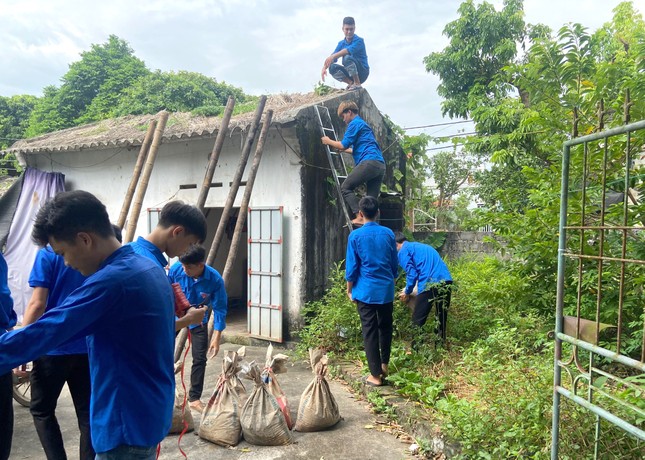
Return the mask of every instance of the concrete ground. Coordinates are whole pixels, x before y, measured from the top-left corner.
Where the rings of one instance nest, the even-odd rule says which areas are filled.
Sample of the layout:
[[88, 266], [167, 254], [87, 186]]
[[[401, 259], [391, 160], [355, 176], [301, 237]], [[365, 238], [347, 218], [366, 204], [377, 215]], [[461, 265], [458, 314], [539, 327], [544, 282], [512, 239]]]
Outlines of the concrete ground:
[[[339, 406], [343, 420], [329, 430], [313, 433], [293, 432], [294, 444], [286, 446], [253, 446], [244, 441], [234, 448], [224, 448], [203, 440], [192, 432], [185, 434], [181, 441], [181, 446], [190, 459], [241, 459], [245, 460], [310, 459], [320, 460], [343, 459], [357, 459], [399, 460], [411, 458], [407, 451], [408, 445], [387, 431], [387, 424], [377, 423], [376, 417], [369, 410], [365, 402], [357, 400], [342, 382], [330, 381], [330, 386]], [[44, 459], [45, 457], [35, 431], [28, 409], [14, 403], [15, 419], [12, 459]], [[279, 381], [288, 398], [293, 420], [295, 421], [300, 395], [313, 377], [307, 361], [291, 359], [287, 373], [278, 376]], [[66, 389], [59, 402], [57, 412], [69, 458], [77, 458], [78, 434], [73, 406]], [[206, 403], [212, 392], [221, 368], [221, 359], [217, 357], [207, 365], [204, 393], [202, 399]], [[170, 435], [162, 443], [160, 459], [166, 460], [183, 458], [177, 445], [178, 435]], [[256, 360], [263, 363], [266, 347], [246, 346], [246, 360]], [[239, 345], [224, 343], [221, 351], [238, 349]], [[197, 427], [200, 415], [193, 411]], [[252, 390], [252, 383], [244, 381], [247, 388]], [[190, 367], [190, 358], [187, 359], [187, 373]]]

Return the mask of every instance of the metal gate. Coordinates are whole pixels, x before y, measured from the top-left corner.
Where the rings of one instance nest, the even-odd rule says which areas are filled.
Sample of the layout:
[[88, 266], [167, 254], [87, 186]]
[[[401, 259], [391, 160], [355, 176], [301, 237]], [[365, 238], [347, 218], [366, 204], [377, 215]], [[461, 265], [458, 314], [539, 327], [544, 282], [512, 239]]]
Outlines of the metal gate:
[[[645, 140], [645, 120], [636, 123], [578, 138], [565, 142], [563, 152], [556, 307], [553, 414], [551, 459], [558, 459], [560, 438], [577, 423], [593, 421], [595, 429], [588, 447], [594, 458], [643, 458], [645, 453], [645, 165], [643, 161]], [[607, 443], [609, 432], [629, 451], [620, 453]], [[584, 452], [578, 452], [579, 458], [587, 458]]]
[[282, 233], [283, 207], [248, 208], [248, 304], [247, 325], [250, 336], [278, 342], [283, 342], [282, 287], [282, 254], [283, 246]]

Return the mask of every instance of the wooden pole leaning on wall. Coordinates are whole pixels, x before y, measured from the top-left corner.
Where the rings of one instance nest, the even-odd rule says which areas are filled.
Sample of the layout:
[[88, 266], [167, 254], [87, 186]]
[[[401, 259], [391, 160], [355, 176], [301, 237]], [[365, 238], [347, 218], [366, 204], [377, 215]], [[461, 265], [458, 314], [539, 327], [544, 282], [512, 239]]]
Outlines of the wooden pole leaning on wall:
[[[238, 252], [238, 248], [242, 237], [243, 229], [247, 219], [248, 208], [264, 147], [265, 142], [272, 122], [273, 110], [268, 110], [265, 116], [265, 118], [257, 145], [252, 165], [247, 178], [247, 182], [241, 204], [235, 227], [227, 260], [222, 276], [226, 287], [228, 286], [228, 282], [232, 274], [232, 270], [236, 260]], [[214, 317], [213, 314], [209, 320], [207, 331], [208, 329], [208, 339], [209, 346], [213, 333], [213, 329]]]
[[125, 196], [121, 211], [117, 223], [119, 228], [123, 229], [125, 224], [132, 200], [144, 165], [157, 124], [157, 120], [152, 120], [149, 125], [138, 155], [131, 180]]
[[152, 171], [163, 135], [169, 115], [168, 111], [162, 111], [156, 128], [148, 156], [147, 156], [139, 186], [131, 210], [125, 235], [123, 239], [123, 243], [127, 243], [132, 241], [136, 230], [137, 223]]
[[266, 102], [267, 97], [263, 95], [260, 98], [249, 133], [245, 142], [236, 173], [235, 173], [229, 193], [209, 252], [206, 263], [212, 266], [216, 257], [218, 249], [224, 234], [225, 230], [242, 178], [256, 134]]
[[[206, 261], [208, 265], [212, 266], [216, 256], [217, 250], [223, 236], [233, 205], [248, 159], [256, 134], [266, 102], [267, 97], [263, 95], [260, 98], [245, 144], [244, 144], [239, 164], [230, 189], [217, 230]], [[181, 330], [177, 336], [175, 346], [174, 359], [177, 364], [180, 360], [187, 340], [188, 328], [186, 327]], [[229, 282], [224, 278], [225, 289]], [[209, 331], [209, 344], [212, 335]], [[229, 251], [229, 259], [232, 254]], [[210, 186], [210, 179], [208, 185]]]
[[204, 213], [204, 210], [206, 199], [210, 190], [211, 184], [215, 169], [217, 165], [228, 129], [228, 127], [235, 105], [235, 100], [231, 95], [228, 99], [221, 124], [218, 132], [214, 146], [210, 156], [202, 187], [199, 194], [196, 206]]

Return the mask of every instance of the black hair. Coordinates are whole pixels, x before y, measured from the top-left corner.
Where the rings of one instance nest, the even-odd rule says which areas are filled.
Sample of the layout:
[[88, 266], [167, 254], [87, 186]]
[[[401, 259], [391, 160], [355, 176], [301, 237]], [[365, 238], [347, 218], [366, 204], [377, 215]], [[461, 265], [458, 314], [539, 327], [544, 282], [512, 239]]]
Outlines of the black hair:
[[355, 21], [353, 17], [348, 17], [350, 16], [343, 18], [343, 25], [348, 25], [355, 26]]
[[196, 236], [201, 243], [206, 239], [207, 227], [205, 216], [197, 207], [186, 204], [180, 201], [171, 201], [162, 208], [159, 219], [158, 225], [165, 228], [175, 225], [183, 226], [187, 234]]
[[400, 244], [406, 241], [408, 241], [405, 235], [401, 232], [397, 232], [399, 231], [395, 232], [395, 241]]
[[183, 264], [193, 265], [201, 263], [205, 261], [206, 257], [206, 251], [204, 247], [200, 245], [195, 244], [190, 246], [186, 252], [179, 257], [179, 261]]
[[112, 224], [114, 235], [119, 242], [120, 243], [122, 243], [122, 230], [118, 225], [114, 224]]
[[377, 215], [379, 210], [379, 206], [378, 201], [375, 197], [369, 196], [364, 196], [359, 202], [359, 210], [363, 213], [364, 217], [371, 220], [375, 219]]
[[92, 194], [81, 190], [62, 192], [46, 202], [37, 213], [33, 227], [31, 237], [34, 242], [41, 246], [47, 245], [51, 237], [61, 241], [72, 243], [79, 232], [94, 233], [105, 239], [115, 235], [105, 205]]

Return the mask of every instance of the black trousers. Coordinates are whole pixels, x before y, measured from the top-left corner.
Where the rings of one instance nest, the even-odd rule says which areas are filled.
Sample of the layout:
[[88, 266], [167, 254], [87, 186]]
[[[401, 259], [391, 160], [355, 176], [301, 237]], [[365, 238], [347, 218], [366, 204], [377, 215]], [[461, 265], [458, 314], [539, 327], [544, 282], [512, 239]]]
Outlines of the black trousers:
[[386, 169], [385, 164], [376, 160], [368, 160], [361, 162], [351, 171], [341, 185], [341, 192], [352, 214], [357, 215], [359, 208], [358, 206], [359, 200], [354, 191], [358, 187], [363, 184], [366, 184], [366, 192], [368, 196], [372, 196], [378, 199], [380, 192], [381, 185]]
[[10, 455], [12, 442], [14, 418], [13, 407], [13, 393], [12, 372], [0, 375], [0, 460], [8, 460]]
[[81, 460], [93, 460], [95, 456], [91, 441], [90, 424], [90, 400], [91, 390], [88, 354], [77, 354], [75, 355], [43, 356], [35, 360], [32, 373], [30, 377], [31, 385], [31, 400], [30, 409], [38, 436], [48, 460], [63, 460], [67, 458], [63, 443], [61, 431], [55, 413], [58, 399], [66, 381], [75, 407], [80, 434], [79, 456]]
[[446, 327], [448, 310], [450, 305], [452, 285], [452, 281], [444, 281], [433, 285], [416, 297], [415, 305], [412, 319], [414, 324], [421, 327], [425, 324], [433, 306], [436, 305], [437, 328], [436, 326], [435, 331], [444, 342], [446, 339]]
[[393, 328], [393, 302], [382, 304], [368, 304], [357, 300], [357, 308], [361, 321], [364, 347], [371, 375], [376, 377], [381, 375], [382, 371], [382, 364], [388, 364], [390, 358]]
[[190, 378], [190, 388], [188, 398], [190, 402], [200, 399], [202, 395], [206, 365], [207, 361], [208, 339], [207, 327], [198, 326], [190, 330], [192, 350], [192, 362]]

